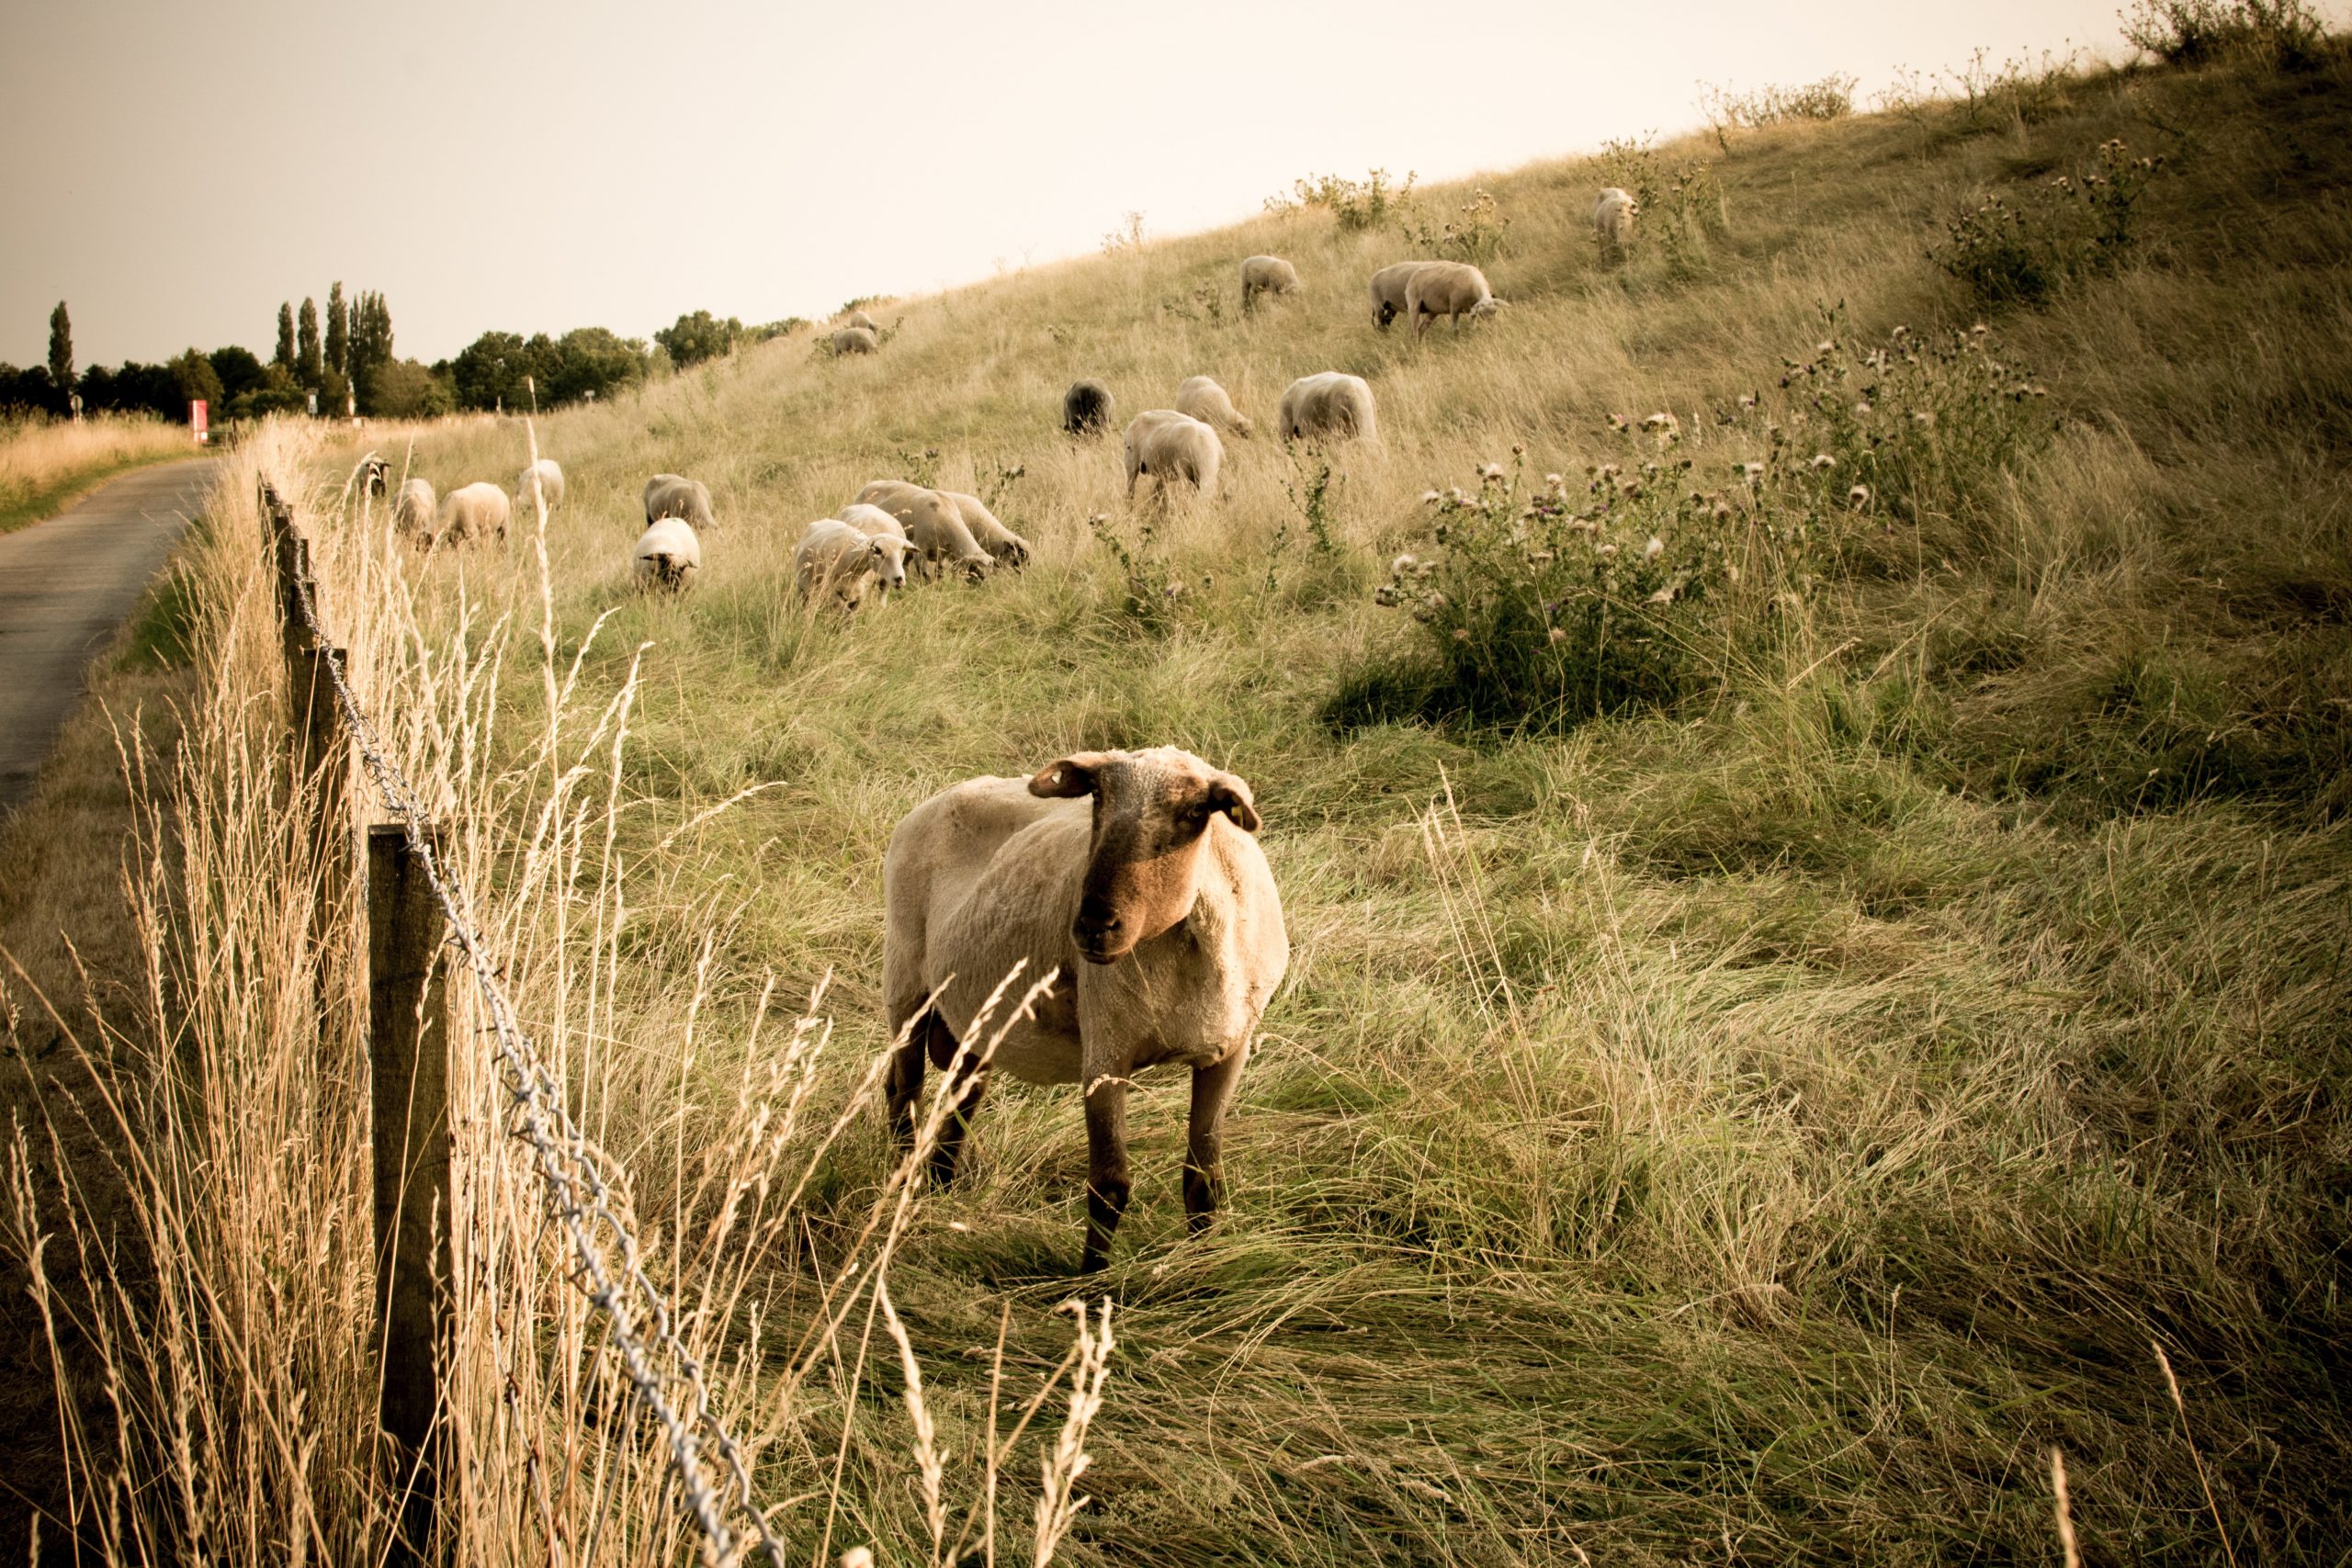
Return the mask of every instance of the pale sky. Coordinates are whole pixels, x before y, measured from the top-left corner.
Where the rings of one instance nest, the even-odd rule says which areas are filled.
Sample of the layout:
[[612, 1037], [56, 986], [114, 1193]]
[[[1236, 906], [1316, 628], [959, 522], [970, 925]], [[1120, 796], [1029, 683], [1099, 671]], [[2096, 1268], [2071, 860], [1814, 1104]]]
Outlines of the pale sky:
[[483, 0], [196, 4], [187, 0], [9, 0], [0, 41], [0, 360], [43, 363], [51, 306], [68, 299], [80, 366], [240, 344], [267, 358], [279, 301], [370, 288], [387, 295], [401, 355], [438, 359], [492, 327], [526, 333], [597, 324], [639, 337], [697, 307], [752, 321], [830, 312], [854, 294], [913, 294], [1093, 249], [1134, 209], [1151, 232], [1181, 233], [1246, 217], [1302, 175], [1382, 167], [1439, 180], [1595, 149], [1604, 139], [1693, 125], [1700, 81], [1746, 87], [1854, 73], [1865, 96], [1904, 65], [1931, 71], [2071, 44], [2119, 58], [2118, 0], [1464, 0], [1040, 5], [899, 1], [730, 6], [665, 0], [521, 6]]

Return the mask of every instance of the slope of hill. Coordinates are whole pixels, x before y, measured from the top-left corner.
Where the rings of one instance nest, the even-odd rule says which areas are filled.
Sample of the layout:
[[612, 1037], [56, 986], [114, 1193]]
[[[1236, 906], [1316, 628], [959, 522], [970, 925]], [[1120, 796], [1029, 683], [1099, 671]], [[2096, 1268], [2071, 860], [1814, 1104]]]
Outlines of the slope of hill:
[[[409, 560], [417, 629], [354, 627], [382, 696], [439, 716], [404, 738], [479, 814], [477, 867], [533, 888], [509, 930], [535, 1017], [563, 1039], [583, 1116], [626, 1168], [639, 1210], [692, 1235], [708, 1173], [737, 1162], [765, 995], [826, 994], [847, 1057], [879, 1048], [880, 851], [899, 816], [944, 783], [1101, 747], [1182, 744], [1253, 783], [1295, 951], [1227, 1128], [1228, 1213], [1188, 1242], [1176, 1190], [1185, 1096], [1148, 1084], [1131, 1102], [1137, 1192], [1109, 1274], [1119, 1345], [1069, 1556], [1107, 1562], [2052, 1560], [2049, 1449], [2064, 1450], [2086, 1551], [2111, 1560], [2210, 1561], [2218, 1531], [2261, 1561], [2335, 1562], [2352, 1531], [2352, 1430], [2336, 1387], [2346, 1335], [2347, 704], [2352, 704], [2351, 67], [2333, 44], [2317, 64], [2022, 79], [1980, 99], [1529, 168], [1478, 182], [1509, 225], [1488, 273], [1509, 308], [1464, 332], [1374, 331], [1362, 280], [1412, 250], [1391, 220], [1353, 232], [1317, 208], [886, 307], [880, 354], [832, 361], [790, 341], [537, 428], [572, 489], [535, 548]], [[1053, 1366], [1084, 1202], [1084, 1134], [1072, 1095], [997, 1086], [962, 1183], [921, 1203], [889, 1267], [960, 1507], [974, 1496], [997, 1369]], [[842, 626], [796, 604], [786, 573], [799, 528], [884, 474], [979, 491], [1038, 550], [1024, 576], [915, 590]], [[797, 1541], [922, 1540], [895, 1381], [854, 1355], [763, 1463]], [[1061, 389], [1098, 376], [1130, 414], [1212, 373], [1259, 423], [1205, 504], [1128, 502], [1115, 446], [1058, 434]], [[823, 1156], [784, 1242], [731, 1264], [788, 1324], [841, 1257], [890, 1166], [870, 1115]], [[690, 594], [639, 598], [625, 570], [646, 475], [704, 477], [722, 516]], [[1372, 381], [1384, 439], [1313, 455], [1273, 440], [1273, 402], [1293, 376], [1337, 367]], [[523, 426], [488, 422], [420, 431], [412, 460], [442, 487], [520, 468]], [[1623, 547], [1594, 631], [1561, 611], [1544, 532]], [[1597, 187], [1647, 181], [1642, 243], [1607, 265], [1585, 223]], [[1306, 293], [1240, 314], [1234, 268], [1260, 250], [1295, 261]], [[356, 603], [379, 580], [353, 528], [325, 548], [329, 586]], [[1437, 226], [1475, 198], [1468, 187], [1415, 192], [1410, 219]], [[548, 695], [577, 672], [571, 736], [540, 749]], [[1662, 592], [1632, 573], [1656, 531]], [[1430, 621], [1374, 602], [1391, 581]]]

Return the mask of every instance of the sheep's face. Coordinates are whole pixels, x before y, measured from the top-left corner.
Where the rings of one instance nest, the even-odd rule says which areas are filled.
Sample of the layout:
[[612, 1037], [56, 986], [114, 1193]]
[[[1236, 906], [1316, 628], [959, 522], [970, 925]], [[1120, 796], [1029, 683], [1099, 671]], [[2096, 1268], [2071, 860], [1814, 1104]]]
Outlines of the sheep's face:
[[903, 588], [906, 581], [906, 541], [893, 536], [884, 536], [872, 538], [869, 547], [874, 579], [878, 589], [887, 593]]
[[1147, 751], [1081, 752], [1051, 763], [1030, 780], [1029, 792], [1045, 798], [1094, 797], [1091, 841], [1072, 937], [1082, 957], [1097, 965], [1116, 963], [1140, 943], [1169, 931], [1187, 918], [1196, 897], [1199, 853], [1214, 817], [1222, 813], [1245, 831], [1255, 832], [1261, 824], [1248, 784], [1176, 748], [1158, 748]]

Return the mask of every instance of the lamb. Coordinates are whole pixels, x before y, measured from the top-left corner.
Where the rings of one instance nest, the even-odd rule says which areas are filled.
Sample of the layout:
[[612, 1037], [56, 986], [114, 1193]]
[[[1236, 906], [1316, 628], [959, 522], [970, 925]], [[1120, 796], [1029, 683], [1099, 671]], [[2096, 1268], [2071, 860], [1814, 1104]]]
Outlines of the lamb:
[[1298, 378], [1285, 389], [1280, 406], [1279, 419], [1283, 440], [1315, 443], [1329, 439], [1355, 439], [1372, 443], [1378, 441], [1374, 398], [1369, 385], [1361, 378], [1340, 372], [1325, 372]]
[[1114, 406], [1113, 395], [1101, 382], [1091, 379], [1080, 379], [1066, 391], [1063, 405], [1063, 429], [1073, 435], [1092, 435], [1107, 429], [1112, 421]]
[[1286, 259], [1261, 254], [1245, 259], [1240, 267], [1242, 309], [1246, 314], [1253, 310], [1259, 294], [1290, 295], [1300, 291], [1300, 282], [1295, 266]]
[[692, 525], [682, 519], [672, 517], [652, 521], [642, 533], [632, 552], [634, 576], [640, 588], [682, 589], [693, 583], [702, 565], [699, 539]]
[[901, 481], [886, 479], [867, 482], [857, 493], [854, 502], [877, 507], [899, 522], [913, 549], [919, 576], [937, 576], [953, 568], [977, 581], [994, 565], [994, 558], [980, 547], [965, 523], [959, 506], [939, 491]]
[[1629, 248], [1639, 207], [1632, 194], [1621, 187], [1610, 186], [1600, 192], [1593, 211], [1592, 220], [1598, 243], [1605, 260], [1623, 256]]
[[1475, 321], [1493, 315], [1506, 301], [1495, 299], [1482, 272], [1476, 266], [1459, 263], [1429, 263], [1417, 270], [1407, 282], [1407, 311], [1418, 342], [1429, 320], [1446, 315], [1456, 333], [1464, 316]]
[[870, 326], [852, 325], [837, 329], [831, 335], [830, 343], [836, 356], [855, 354], [869, 355], [877, 351], [880, 342], [877, 331]]
[[716, 526], [710, 491], [700, 481], [672, 474], [658, 474], [648, 480], [644, 491], [645, 521], [649, 524], [668, 516], [685, 520], [700, 533]]
[[1178, 412], [1245, 439], [1251, 436], [1253, 423], [1238, 412], [1225, 389], [1208, 376], [1195, 376], [1186, 379], [1179, 388], [1174, 405]]
[[1148, 475], [1158, 479], [1158, 493], [1165, 495], [1170, 479], [1185, 479], [1204, 494], [1215, 491], [1222, 458], [1222, 447], [1215, 430], [1204, 422], [1173, 410], [1153, 410], [1138, 414], [1125, 432], [1124, 453], [1127, 479], [1127, 495], [1132, 499], [1137, 476]]
[[1384, 331], [1395, 317], [1404, 312], [1407, 305], [1407, 288], [1412, 276], [1422, 267], [1435, 264], [1419, 261], [1408, 261], [1384, 267], [1374, 274], [1369, 282], [1374, 325]]
[[561, 502], [565, 492], [565, 477], [559, 464], [552, 459], [541, 458], [523, 469], [515, 484], [515, 504], [518, 509], [533, 504], [534, 477], [537, 481], [537, 488], [548, 510], [551, 512]]
[[968, 532], [998, 566], [1018, 570], [1027, 566], [1032, 551], [1028, 542], [1003, 525], [976, 495], [943, 491], [937, 491], [954, 504]]
[[[1080, 1269], [1102, 1269], [1131, 1190], [1125, 1146], [1125, 1105], [1130, 1081], [1141, 1068], [1165, 1063], [1191, 1069], [1191, 1115], [1182, 1188], [1191, 1232], [1204, 1230], [1219, 1203], [1221, 1123], [1264, 1010], [1288, 969], [1289, 947], [1279, 890], [1254, 836], [1261, 822], [1246, 782], [1172, 746], [1146, 750], [1078, 753], [1050, 763], [1031, 778], [977, 777], [915, 806], [895, 829], [885, 855], [884, 1005], [894, 1045], [888, 1080], [888, 1120], [902, 1146], [911, 1145], [926, 1058], [950, 1077], [944, 1093], [950, 1110], [929, 1159], [933, 1182], [948, 1184], [993, 1069], [1035, 1084], [1080, 1084], [1089, 1140], [1089, 1213]], [[1009, 998], [1040, 980], [1052, 982], [1026, 1010], [980, 1014], [987, 996], [1019, 964]], [[959, 1054], [996, 1041], [988, 1061]]]
[[908, 541], [890, 535], [868, 535], [840, 520], [825, 519], [809, 523], [795, 552], [794, 579], [802, 596], [826, 602], [846, 613], [858, 608], [870, 586], [883, 594], [904, 585]]
[[431, 483], [421, 478], [411, 478], [402, 483], [394, 502], [393, 518], [395, 525], [401, 532], [429, 539], [434, 533], [438, 506], [438, 499]]
[[439, 543], [456, 544], [493, 535], [503, 540], [512, 510], [505, 491], [495, 484], [479, 480], [454, 491], [441, 500], [435, 533]]

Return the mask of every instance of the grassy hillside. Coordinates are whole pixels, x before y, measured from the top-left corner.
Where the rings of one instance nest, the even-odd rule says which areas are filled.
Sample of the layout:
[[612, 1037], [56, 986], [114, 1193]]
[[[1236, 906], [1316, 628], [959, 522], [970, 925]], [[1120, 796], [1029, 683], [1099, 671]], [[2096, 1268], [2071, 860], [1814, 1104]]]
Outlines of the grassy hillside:
[[[808, 1115], [851, 1106], [879, 1046], [880, 850], [902, 812], [944, 783], [1103, 746], [1184, 745], [1255, 785], [1295, 954], [1227, 1126], [1228, 1213], [1206, 1239], [1184, 1240], [1177, 1184], [1185, 1096], [1150, 1084], [1131, 1101], [1137, 1192], [1107, 1276], [1118, 1345], [1066, 1557], [1097, 1562], [2056, 1561], [2048, 1450], [2062, 1448], [2089, 1561], [2205, 1561], [2338, 1562], [2352, 1533], [2352, 1417], [2341, 1404], [2349, 1210], [2347, 705], [2352, 703], [2352, 62], [2332, 46], [2318, 63], [2022, 80], [1972, 102], [1744, 132], [1479, 180], [1510, 226], [1487, 273], [1510, 308], [1472, 331], [1374, 332], [1362, 279], [1412, 251], [1394, 220], [1353, 233], [1316, 208], [877, 310], [896, 332], [876, 357], [832, 361], [791, 340], [536, 428], [572, 490], [535, 546], [403, 558], [339, 493], [349, 454], [315, 457], [323, 572], [362, 669], [469, 839], [525, 999], [653, 1230], [712, 1237], [712, 1173], [759, 1168], [752, 1108], [779, 1081], [778, 999], [824, 992], [836, 1037]], [[769, 1437], [759, 1487], [805, 1552], [874, 1540], [884, 1561], [917, 1561], [926, 1536], [897, 1357], [868, 1312], [806, 1378], [770, 1325], [800, 1323], [847, 1258], [892, 1163], [876, 1112], [861, 1109], [765, 1240], [653, 1255], [748, 1351], [729, 1395]], [[962, 1182], [915, 1207], [888, 1264], [962, 1520], [996, 1395], [1061, 1360], [1085, 1190], [1076, 1097], [1005, 1083], [992, 1089]], [[1039, 552], [1025, 576], [918, 590], [841, 626], [795, 604], [786, 570], [800, 527], [885, 474], [980, 490]], [[1204, 371], [1259, 422], [1213, 500], [1163, 511], [1125, 500], [1116, 446], [1058, 434], [1061, 389], [1095, 375], [1132, 414]], [[672, 602], [634, 595], [625, 570], [645, 476], [701, 476], [718, 499], [701, 584]], [[1273, 403], [1292, 377], [1335, 367], [1372, 381], [1384, 439], [1311, 456], [1272, 440]], [[442, 488], [520, 468], [526, 433], [513, 420], [422, 430], [412, 462]], [[1524, 605], [1571, 567], [1514, 525], [1576, 542], [1579, 604], [1611, 605], [1617, 631], [1530, 637]], [[1584, 224], [1596, 188], [1647, 177], [1654, 194], [1633, 258], [1604, 265]], [[1295, 260], [1307, 293], [1240, 316], [1234, 269], [1259, 250]], [[1435, 227], [1474, 198], [1470, 186], [1414, 192], [1408, 219]], [[291, 1156], [260, 1125], [242, 1156], [275, 1170]], [[1393, 580], [1431, 619], [1375, 603]]]

